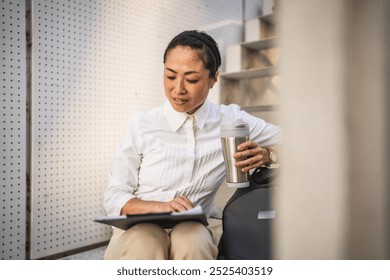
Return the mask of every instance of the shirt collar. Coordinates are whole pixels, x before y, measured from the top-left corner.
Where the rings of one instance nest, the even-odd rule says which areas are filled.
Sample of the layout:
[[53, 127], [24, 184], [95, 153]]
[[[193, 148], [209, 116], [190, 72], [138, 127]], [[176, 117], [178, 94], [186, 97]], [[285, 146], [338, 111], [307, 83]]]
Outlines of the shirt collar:
[[[175, 111], [172, 107], [168, 100], [163, 104], [163, 108], [164, 114], [168, 121], [169, 125], [171, 128], [173, 132], [175, 132], [183, 125], [186, 120], [188, 116], [188, 114], [184, 112], [185, 113]], [[206, 100], [202, 106], [192, 115], [195, 119], [197, 125], [201, 130], [204, 126], [206, 121], [211, 107], [209, 102]]]

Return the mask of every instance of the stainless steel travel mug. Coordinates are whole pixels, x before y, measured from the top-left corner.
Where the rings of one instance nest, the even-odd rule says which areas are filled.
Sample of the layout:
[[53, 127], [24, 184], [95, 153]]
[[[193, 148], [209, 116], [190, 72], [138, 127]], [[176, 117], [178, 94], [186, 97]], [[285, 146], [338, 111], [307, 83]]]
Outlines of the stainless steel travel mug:
[[223, 123], [221, 126], [221, 140], [224, 160], [225, 164], [227, 185], [228, 187], [237, 188], [249, 187], [249, 177], [248, 173], [243, 173], [239, 167], [238, 169], [235, 165], [236, 161], [244, 160], [242, 158], [236, 159], [232, 157], [237, 151], [237, 146], [249, 140], [249, 128], [248, 124], [240, 119], [238, 119], [233, 123]]

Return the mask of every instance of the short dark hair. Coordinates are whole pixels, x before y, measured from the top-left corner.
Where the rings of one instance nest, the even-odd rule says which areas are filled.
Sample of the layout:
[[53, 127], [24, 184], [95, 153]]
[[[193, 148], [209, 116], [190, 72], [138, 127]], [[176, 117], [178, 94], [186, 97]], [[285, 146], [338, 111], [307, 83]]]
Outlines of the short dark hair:
[[194, 50], [197, 50], [199, 57], [202, 61], [204, 65], [204, 67], [210, 71], [209, 77], [211, 78], [215, 77], [217, 71], [221, 64], [221, 58], [217, 43], [211, 36], [204, 32], [196, 30], [190, 30], [182, 32], [173, 38], [168, 45], [164, 53], [163, 62], [165, 63], [167, 56], [171, 50], [178, 46], [187, 46]]

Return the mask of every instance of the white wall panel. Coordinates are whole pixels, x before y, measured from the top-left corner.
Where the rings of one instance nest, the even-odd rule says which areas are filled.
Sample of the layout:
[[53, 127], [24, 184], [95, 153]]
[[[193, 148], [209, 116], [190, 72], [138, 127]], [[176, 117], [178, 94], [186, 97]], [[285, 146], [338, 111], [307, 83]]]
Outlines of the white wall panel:
[[134, 111], [148, 109], [161, 103], [164, 99], [162, 84], [162, 56], [166, 45], [173, 36], [185, 29], [200, 29], [210, 33], [220, 44], [223, 57], [225, 45], [241, 41], [241, 1], [194, 1], [190, 0], [134, 1], [107, 0], [73, 1], [35, 0], [32, 7], [33, 27], [33, 51], [32, 144], [32, 205], [31, 258], [40, 258], [107, 240], [110, 236], [110, 230], [106, 226], [97, 224], [92, 221], [94, 217], [104, 214], [102, 203], [103, 193], [106, 186], [106, 178], [116, 146], [124, 132], [128, 119]]
[[0, 87], [1, 103], [0, 123], [1, 139], [0, 176], [1, 180], [0, 187], [0, 259], [24, 259], [26, 254], [26, 165], [27, 158], [26, 139], [26, 74], [25, 13], [25, 1], [6, 1], [2, 0], [0, 4], [1, 39], [0, 48], [0, 62], [1, 70]]

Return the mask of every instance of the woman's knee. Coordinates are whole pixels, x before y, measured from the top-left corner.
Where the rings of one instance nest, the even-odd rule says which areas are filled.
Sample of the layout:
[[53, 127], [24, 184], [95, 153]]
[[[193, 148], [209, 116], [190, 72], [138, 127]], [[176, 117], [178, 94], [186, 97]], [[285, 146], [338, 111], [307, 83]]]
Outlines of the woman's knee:
[[172, 240], [180, 240], [182, 239], [188, 242], [190, 239], [192, 243], [198, 241], [203, 242], [204, 238], [208, 239], [211, 235], [207, 228], [203, 225], [197, 222], [193, 222], [189, 221], [191, 222], [184, 222], [177, 225], [173, 228], [170, 234]]
[[157, 225], [145, 223], [141, 223], [133, 226], [129, 229], [113, 239], [108, 246], [107, 256], [112, 255], [112, 258], [117, 259], [165, 259], [168, 257], [170, 244], [170, 239], [166, 231]]
[[154, 247], [159, 246], [166, 246], [165, 244], [169, 243], [170, 241], [169, 237], [165, 230], [159, 226], [154, 224], [144, 223], [139, 224], [135, 225], [125, 232], [123, 234], [123, 238], [131, 240], [131, 243], [143, 244], [143, 247], [146, 246]]
[[176, 259], [215, 259], [217, 251], [217, 249], [213, 241], [212, 235], [206, 227], [199, 223], [195, 222], [186, 222], [178, 224], [174, 227], [170, 234], [171, 238], [171, 258]]

